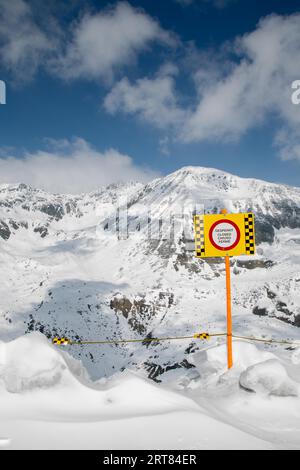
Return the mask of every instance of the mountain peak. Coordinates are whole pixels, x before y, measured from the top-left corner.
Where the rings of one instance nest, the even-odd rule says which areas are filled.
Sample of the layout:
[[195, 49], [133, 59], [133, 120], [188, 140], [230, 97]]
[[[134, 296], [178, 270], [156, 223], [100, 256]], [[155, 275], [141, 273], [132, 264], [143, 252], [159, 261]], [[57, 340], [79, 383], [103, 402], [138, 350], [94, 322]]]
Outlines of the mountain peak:
[[209, 192], [213, 198], [213, 193], [226, 193], [230, 190], [234, 190], [239, 187], [241, 181], [245, 181], [242, 185], [246, 186], [246, 180], [243, 179], [218, 169], [196, 166], [186, 166], [164, 177], [154, 181], [154, 182], [149, 185], [160, 186], [163, 192], [170, 192], [175, 190], [178, 195], [182, 192], [197, 193], [203, 191], [207, 194]]
[[230, 173], [226, 172], [225, 171], [210, 167], [194, 166], [184, 166], [172, 173], [173, 174], [183, 174], [187, 175], [190, 174], [198, 175], [205, 174], [209, 174], [213, 173], [218, 174], [230, 175]]

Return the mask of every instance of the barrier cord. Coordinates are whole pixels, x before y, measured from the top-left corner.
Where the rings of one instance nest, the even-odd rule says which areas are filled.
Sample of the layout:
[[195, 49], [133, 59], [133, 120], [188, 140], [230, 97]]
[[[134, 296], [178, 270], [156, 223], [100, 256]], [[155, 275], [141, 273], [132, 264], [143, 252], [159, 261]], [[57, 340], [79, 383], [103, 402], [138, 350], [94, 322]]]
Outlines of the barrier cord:
[[232, 338], [238, 339], [242, 339], [250, 341], [259, 342], [270, 344], [275, 344], [292, 345], [296, 345], [300, 346], [300, 342], [295, 341], [283, 340], [279, 340], [267, 339], [251, 337], [243, 336], [232, 335]]
[[[53, 338], [52, 343], [59, 346], [72, 345], [97, 345], [112, 344], [141, 343], [147, 343], [167, 341], [178, 340], [193, 339], [208, 340], [214, 337], [227, 337], [227, 333], [216, 333], [212, 334], [206, 333], [198, 333], [188, 336], [162, 337], [153, 338], [133, 339], [106, 340], [98, 341], [76, 341], [70, 340], [66, 337], [58, 338]], [[232, 338], [269, 344], [294, 345], [300, 346], [300, 342], [295, 341], [266, 339], [253, 337], [245, 336], [232, 335]]]

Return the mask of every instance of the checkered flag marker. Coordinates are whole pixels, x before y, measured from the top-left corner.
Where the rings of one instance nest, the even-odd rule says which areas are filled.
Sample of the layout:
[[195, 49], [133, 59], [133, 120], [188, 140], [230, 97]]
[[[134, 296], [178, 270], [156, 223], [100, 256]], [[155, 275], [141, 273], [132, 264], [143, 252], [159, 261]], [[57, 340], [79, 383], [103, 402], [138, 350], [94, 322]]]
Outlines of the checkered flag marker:
[[201, 257], [205, 255], [205, 245], [204, 224], [204, 216], [202, 215], [195, 215], [194, 220], [195, 240], [196, 249], [196, 253], [197, 257]]
[[207, 340], [211, 338], [210, 337], [209, 333], [198, 333], [194, 335], [194, 338], [197, 339]]
[[253, 215], [254, 214], [250, 213], [245, 215], [245, 242], [246, 254], [249, 255], [254, 255], [255, 253], [255, 248], [254, 227], [254, 220]]
[[54, 345], [58, 345], [63, 346], [70, 344], [70, 341], [66, 338], [65, 337], [59, 338], [58, 338], [57, 337], [53, 339], [52, 342]]

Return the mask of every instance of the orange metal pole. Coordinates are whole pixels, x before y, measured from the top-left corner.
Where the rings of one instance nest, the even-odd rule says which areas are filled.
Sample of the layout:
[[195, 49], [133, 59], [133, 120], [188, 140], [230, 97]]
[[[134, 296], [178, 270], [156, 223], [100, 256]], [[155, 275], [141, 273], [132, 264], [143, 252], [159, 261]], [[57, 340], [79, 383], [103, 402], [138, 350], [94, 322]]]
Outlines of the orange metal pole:
[[228, 369], [231, 369], [233, 365], [232, 344], [232, 324], [231, 301], [231, 291], [230, 268], [230, 258], [227, 254], [225, 257], [226, 275], [226, 288], [227, 310], [227, 351]]

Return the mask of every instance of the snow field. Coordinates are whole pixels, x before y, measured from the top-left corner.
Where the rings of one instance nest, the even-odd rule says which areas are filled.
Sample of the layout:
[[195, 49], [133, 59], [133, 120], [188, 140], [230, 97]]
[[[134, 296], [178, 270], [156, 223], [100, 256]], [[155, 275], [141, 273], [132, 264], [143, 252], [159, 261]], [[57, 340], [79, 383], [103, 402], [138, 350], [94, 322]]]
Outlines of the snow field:
[[[111, 379], [92, 382], [79, 362], [70, 357], [67, 353], [55, 348], [40, 333], [32, 333], [8, 343], [0, 343], [0, 436], [8, 436], [0, 440], [0, 446], [4, 449], [54, 449], [58, 448], [133, 449], [137, 448], [172, 449], [255, 449], [300, 448], [300, 401], [299, 397], [300, 379], [299, 365], [294, 366], [294, 378], [290, 377], [284, 364], [273, 354], [261, 351], [254, 346], [240, 341], [234, 343], [235, 365], [231, 372], [226, 372], [226, 356], [225, 345], [214, 347], [193, 356], [198, 375], [181, 386], [170, 377], [167, 384], [157, 385], [131, 372], [117, 374]], [[243, 388], [252, 388], [252, 393], [248, 392]]]

